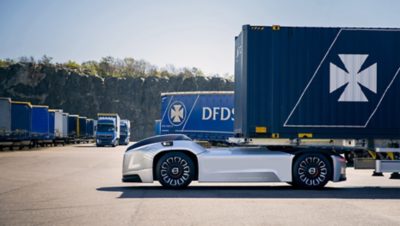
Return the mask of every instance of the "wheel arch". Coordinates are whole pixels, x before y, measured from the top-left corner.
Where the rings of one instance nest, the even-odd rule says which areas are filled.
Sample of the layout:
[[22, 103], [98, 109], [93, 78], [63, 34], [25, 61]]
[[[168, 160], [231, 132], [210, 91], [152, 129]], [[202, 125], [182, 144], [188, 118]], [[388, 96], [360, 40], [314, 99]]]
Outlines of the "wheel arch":
[[154, 156], [152, 165], [153, 179], [154, 180], [158, 180], [156, 172], [156, 167], [157, 163], [162, 156], [168, 153], [173, 152], [178, 152], [183, 153], [187, 155], [190, 157], [194, 164], [196, 169], [195, 170], [195, 176], [193, 180], [198, 180], [199, 171], [199, 167], [197, 155], [193, 152], [189, 150], [185, 149], [175, 149], [171, 150], [165, 150], [158, 153]]

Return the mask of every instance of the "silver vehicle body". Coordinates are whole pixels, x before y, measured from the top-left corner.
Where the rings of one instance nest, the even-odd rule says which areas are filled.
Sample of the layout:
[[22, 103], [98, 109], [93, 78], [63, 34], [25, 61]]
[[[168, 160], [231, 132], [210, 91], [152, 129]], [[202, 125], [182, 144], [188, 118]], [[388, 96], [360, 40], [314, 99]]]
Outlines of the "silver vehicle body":
[[[270, 150], [265, 147], [243, 147], [215, 148], [207, 149], [192, 141], [188, 140], [175, 140], [173, 141], [152, 143], [137, 147], [132, 149], [128, 148], [124, 155], [123, 166], [123, 182], [138, 182], [151, 183], [154, 181], [153, 168], [155, 167], [157, 156], [166, 152], [175, 151], [181, 151], [190, 153], [197, 158], [198, 182], [292, 182], [292, 163], [295, 156], [296, 155], [280, 151], [274, 151]], [[333, 172], [332, 181], [341, 181], [345, 179], [345, 163], [342, 158], [331, 154], [333, 166]], [[132, 176], [136, 176], [135, 180], [127, 180]]]

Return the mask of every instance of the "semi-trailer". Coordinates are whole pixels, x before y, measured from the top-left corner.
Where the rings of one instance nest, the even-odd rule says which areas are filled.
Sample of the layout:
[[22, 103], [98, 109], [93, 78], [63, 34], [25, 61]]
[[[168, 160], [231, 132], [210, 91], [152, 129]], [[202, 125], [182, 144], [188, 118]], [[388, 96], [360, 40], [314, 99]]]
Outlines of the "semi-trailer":
[[91, 140], [92, 139], [96, 138], [95, 137], [94, 119], [87, 119], [87, 129], [86, 138]]
[[[343, 154], [349, 151], [360, 150], [373, 156], [368, 163], [364, 161], [355, 162], [355, 168], [373, 168], [376, 173], [391, 172], [394, 179], [400, 170], [400, 117], [400, 79], [398, 75], [400, 71], [400, 29], [388, 28], [327, 28], [305, 27], [257, 26], [244, 25], [240, 34], [235, 39], [235, 82], [234, 105], [235, 109], [234, 136], [230, 141], [234, 142], [235, 147], [207, 149], [195, 143], [183, 135], [164, 135], [145, 139], [129, 147], [124, 155], [123, 168], [123, 182], [152, 182], [157, 179], [164, 187], [181, 188], [189, 185], [192, 180], [203, 182], [286, 182], [295, 186], [314, 189], [323, 187], [330, 181], [338, 182], [346, 180], [346, 166]], [[185, 111], [180, 105], [172, 109], [177, 122], [182, 120]]]
[[10, 146], [12, 145], [11, 134], [11, 99], [9, 98], [0, 98], [0, 144], [0, 148], [3, 148], [5, 146]]
[[64, 113], [62, 109], [49, 109], [49, 115], [51, 119], [53, 114], [54, 116], [54, 131], [52, 125], [49, 124], [50, 127], [54, 134], [53, 141], [54, 144], [60, 144], [64, 145], [67, 141], [67, 127], [64, 128], [64, 126], [67, 126], [67, 121], [65, 124], [64, 121]]
[[234, 95], [233, 91], [198, 91], [194, 92], [181, 92], [161, 93], [161, 121], [160, 134], [184, 134], [195, 140], [212, 141], [227, 141], [229, 137], [233, 137], [234, 111]]
[[30, 102], [11, 101], [11, 139], [13, 142], [13, 146], [18, 146], [20, 149], [26, 146], [31, 147], [31, 142], [32, 122], [31, 124], [32, 118], [32, 106]]
[[74, 143], [76, 143], [77, 142], [80, 135], [79, 126], [79, 115], [68, 115], [68, 136], [69, 142]]
[[130, 140], [130, 131], [131, 125], [130, 121], [126, 119], [122, 119], [120, 122], [120, 135], [119, 144], [122, 145], [128, 145]]
[[87, 142], [87, 117], [81, 116], [79, 116], [79, 142]]
[[[242, 142], [253, 143], [277, 140], [270, 138], [282, 138], [278, 141], [305, 143], [316, 142], [311, 139], [324, 139], [328, 143], [337, 145], [342, 148], [351, 147], [351, 153], [356, 155], [355, 168], [370, 168], [380, 172], [400, 172], [399, 144], [400, 138], [400, 106], [396, 103], [400, 103], [400, 80], [398, 75], [400, 70], [400, 56], [396, 53], [400, 46], [400, 29], [374, 28], [317, 28], [244, 26], [242, 32], [235, 40], [236, 49], [235, 60], [235, 103], [236, 109], [235, 136], [242, 138]], [[371, 153], [370, 158], [360, 158]]]
[[31, 123], [32, 125], [31, 138], [36, 144], [39, 143], [43, 143], [40, 141], [43, 141], [49, 139], [49, 117], [48, 106], [40, 105], [32, 105], [32, 118]]
[[53, 142], [49, 136], [49, 115], [48, 106], [42, 105], [32, 105], [31, 131], [31, 135], [30, 138], [33, 143], [34, 146], [42, 145], [40, 146], [51, 143]]
[[54, 116], [54, 133], [55, 139], [61, 139], [64, 137], [62, 136], [63, 130], [63, 110], [59, 109], [49, 109], [49, 113], [52, 112], [53, 112]]
[[0, 116], [1, 114], [0, 121], [0, 141], [4, 141], [8, 140], [11, 133], [11, 99], [9, 98], [0, 98]]
[[68, 121], [69, 113], [63, 112], [62, 115], [62, 129], [60, 131], [60, 137], [66, 142], [68, 139]]
[[110, 145], [114, 147], [118, 145], [119, 144], [120, 134], [120, 118], [118, 114], [114, 113], [98, 113], [97, 125], [96, 134], [96, 146], [101, 147], [99, 146], [103, 146]]
[[48, 137], [52, 142], [53, 143], [54, 143], [55, 137], [55, 111], [54, 111], [50, 109], [48, 110], [49, 118], [49, 122], [48, 127], [49, 125], [48, 129], [49, 127]]

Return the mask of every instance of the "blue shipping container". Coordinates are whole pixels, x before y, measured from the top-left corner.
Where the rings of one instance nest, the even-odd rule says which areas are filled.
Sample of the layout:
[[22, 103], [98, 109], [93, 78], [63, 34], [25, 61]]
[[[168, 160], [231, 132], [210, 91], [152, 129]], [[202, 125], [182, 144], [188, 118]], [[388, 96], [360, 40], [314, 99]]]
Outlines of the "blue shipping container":
[[263, 26], [253, 26], [245, 25], [235, 42], [235, 135], [247, 137], [277, 137], [294, 138], [308, 136], [315, 138], [350, 139], [374, 138], [387, 139], [400, 139], [400, 75], [400, 29], [378, 28], [327, 28]]
[[34, 140], [41, 140], [48, 139], [49, 135], [49, 117], [48, 106], [36, 105], [32, 105], [32, 124], [31, 129], [32, 127], [31, 138]]
[[49, 131], [48, 138], [51, 139], [55, 139], [55, 112], [50, 110], [49, 111]]
[[161, 114], [161, 134], [172, 134], [176, 133], [185, 134], [194, 139], [212, 141], [223, 141], [232, 136], [233, 132], [234, 111], [233, 106], [233, 92], [178, 92], [176, 93], [164, 93], [161, 95], [162, 99]]
[[12, 101], [11, 104], [11, 121], [12, 139], [19, 140], [28, 140], [30, 139], [31, 127], [32, 107], [30, 103], [28, 102], [20, 102]]

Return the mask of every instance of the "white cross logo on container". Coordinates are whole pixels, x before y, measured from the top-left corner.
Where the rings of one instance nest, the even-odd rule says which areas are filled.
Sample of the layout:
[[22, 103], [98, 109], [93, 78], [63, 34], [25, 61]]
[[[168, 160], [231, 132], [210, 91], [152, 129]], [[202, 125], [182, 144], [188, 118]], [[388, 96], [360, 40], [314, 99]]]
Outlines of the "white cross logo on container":
[[361, 71], [363, 65], [368, 57], [368, 55], [356, 54], [338, 54], [345, 67], [345, 70], [339, 67], [332, 63], [330, 63], [330, 94], [346, 84], [346, 86], [337, 102], [368, 102], [368, 100], [361, 88], [362, 86], [368, 89], [372, 92], [376, 94], [377, 92], [377, 63], [373, 64]]
[[185, 106], [182, 102], [178, 101], [174, 101], [170, 106], [169, 115], [170, 115], [169, 120], [171, 124], [175, 126], [179, 126], [184, 122], [186, 114], [186, 110]]

